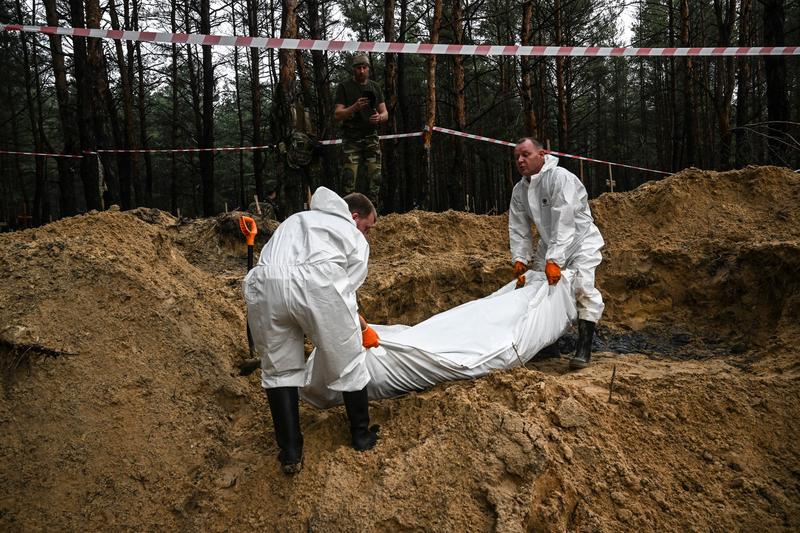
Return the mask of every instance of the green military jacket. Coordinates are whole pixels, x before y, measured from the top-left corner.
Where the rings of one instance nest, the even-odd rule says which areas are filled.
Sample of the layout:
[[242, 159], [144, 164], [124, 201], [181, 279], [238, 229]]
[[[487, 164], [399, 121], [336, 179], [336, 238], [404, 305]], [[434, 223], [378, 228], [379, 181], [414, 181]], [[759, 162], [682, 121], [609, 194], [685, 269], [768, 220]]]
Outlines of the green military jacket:
[[379, 104], [384, 103], [384, 97], [380, 86], [372, 80], [368, 79], [364, 86], [351, 79], [341, 83], [337, 87], [335, 98], [335, 104], [340, 104], [346, 107], [350, 106], [363, 95], [370, 99], [371, 106], [354, 113], [351, 117], [343, 121], [342, 132], [344, 139], [354, 140], [376, 133], [377, 127], [369, 122], [369, 117], [378, 111]]

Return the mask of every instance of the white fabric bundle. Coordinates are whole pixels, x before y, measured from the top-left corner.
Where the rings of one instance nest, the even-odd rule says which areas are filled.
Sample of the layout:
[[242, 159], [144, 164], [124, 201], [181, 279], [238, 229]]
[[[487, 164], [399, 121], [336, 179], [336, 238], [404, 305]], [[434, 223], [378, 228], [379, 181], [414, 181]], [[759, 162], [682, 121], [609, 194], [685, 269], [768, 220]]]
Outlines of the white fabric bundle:
[[[389, 326], [372, 325], [380, 338], [381, 347], [367, 350], [366, 363], [371, 379], [368, 385], [369, 398], [374, 399], [390, 398], [415, 390], [423, 390], [446, 381], [481, 377], [493, 370], [509, 368], [527, 363], [543, 348], [555, 342], [576, 318], [575, 298], [572, 287], [574, 272], [565, 269], [558, 284], [549, 287], [543, 272], [526, 272], [526, 286], [515, 290], [515, 280], [489, 296], [469, 302], [434, 316], [412, 327], [399, 325]], [[316, 349], [306, 363], [306, 385], [301, 391], [301, 398], [319, 408], [326, 408], [342, 403], [341, 393], [328, 389], [321, 379], [316, 379], [313, 370]]]

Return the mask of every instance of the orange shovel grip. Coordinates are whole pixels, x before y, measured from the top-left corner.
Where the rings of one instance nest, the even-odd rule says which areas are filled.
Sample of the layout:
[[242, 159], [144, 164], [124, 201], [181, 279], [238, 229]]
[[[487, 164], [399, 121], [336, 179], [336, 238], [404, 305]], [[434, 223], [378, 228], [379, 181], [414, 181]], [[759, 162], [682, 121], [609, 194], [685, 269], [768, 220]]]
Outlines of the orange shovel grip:
[[253, 218], [245, 216], [241, 216], [239, 220], [239, 225], [242, 232], [246, 238], [246, 242], [248, 246], [253, 246], [257, 232], [257, 226], [255, 221]]

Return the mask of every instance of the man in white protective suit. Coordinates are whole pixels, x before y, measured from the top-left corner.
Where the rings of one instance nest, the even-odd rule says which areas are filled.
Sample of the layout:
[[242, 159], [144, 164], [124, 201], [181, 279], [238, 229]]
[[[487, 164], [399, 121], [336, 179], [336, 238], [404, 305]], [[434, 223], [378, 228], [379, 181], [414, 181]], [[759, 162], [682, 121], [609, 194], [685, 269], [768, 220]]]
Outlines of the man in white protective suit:
[[356, 292], [367, 276], [369, 245], [365, 237], [376, 222], [377, 213], [369, 198], [359, 193], [353, 193], [343, 198], [325, 187], [319, 187], [311, 198], [310, 209], [290, 216], [280, 225], [262, 250], [258, 263], [248, 274], [242, 284], [255, 349], [261, 356], [262, 386], [266, 391], [274, 425], [282, 470], [288, 474], [299, 472], [302, 464], [303, 439], [300, 427], [298, 389], [305, 385], [304, 332], [317, 348], [317, 361], [312, 372], [321, 372], [327, 388], [342, 393], [350, 425], [352, 447], [359, 451], [371, 449], [377, 441], [377, 429], [369, 427], [367, 384], [371, 379], [365, 364], [366, 347], [378, 347], [378, 336], [357, 312]]
[[[575, 355], [570, 361], [570, 368], [584, 368], [589, 364], [595, 327], [602, 315], [604, 305], [601, 294], [595, 286], [595, 271], [602, 258], [600, 251], [605, 243], [592, 217], [585, 188], [576, 176], [558, 165], [558, 158], [546, 153], [541, 143], [531, 138], [523, 138], [515, 146], [514, 154], [516, 166], [522, 177], [513, 189], [509, 210], [509, 240], [515, 276], [521, 276], [527, 271], [529, 261], [534, 260], [533, 269], [545, 272], [549, 285], [559, 283], [562, 268], [575, 270], [573, 285], [578, 311], [578, 341]], [[536, 226], [539, 236], [538, 246], [534, 255], [532, 223]]]

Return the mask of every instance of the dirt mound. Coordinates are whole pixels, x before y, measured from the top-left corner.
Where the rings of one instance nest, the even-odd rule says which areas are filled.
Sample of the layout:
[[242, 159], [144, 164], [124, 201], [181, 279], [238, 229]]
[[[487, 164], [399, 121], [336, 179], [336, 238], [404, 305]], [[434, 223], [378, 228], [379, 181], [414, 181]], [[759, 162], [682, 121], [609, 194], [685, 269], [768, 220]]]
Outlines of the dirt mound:
[[[797, 352], [799, 193], [798, 175], [772, 167], [718, 174], [691, 170], [627, 193], [603, 195], [591, 205], [608, 244], [597, 280], [608, 305], [602, 333], [615, 353], [600, 350], [589, 369], [569, 374], [563, 361], [549, 361], [372, 404], [372, 419], [383, 427], [378, 448], [363, 454], [349, 448], [344, 410], [300, 409], [306, 445], [303, 472], [290, 479], [278, 471], [272, 426], [257, 374], [238, 377], [235, 364], [247, 357], [244, 311], [238, 286], [244, 274], [246, 250], [233, 213], [213, 219], [182, 222], [156, 210], [94, 213], [60, 221], [38, 229], [0, 236], [0, 361], [3, 369], [0, 420], [0, 528], [5, 531], [53, 530], [356, 531], [440, 531], [797, 530], [800, 526], [800, 455]], [[445, 309], [491, 292], [511, 279], [505, 216], [415, 212], [381, 217], [373, 232], [370, 274], [359, 298], [370, 321], [412, 324]], [[678, 339], [683, 351], [672, 357], [636, 354], [637, 349], [665, 339]], [[275, 226], [261, 220], [260, 235], [267, 238]]]
[[4, 342], [0, 352], [4, 374], [0, 419], [2, 425], [0, 482], [5, 487], [0, 502], [0, 518], [4, 530], [112, 528], [171, 525], [177, 515], [194, 496], [197, 480], [216, 476], [230, 454], [227, 447], [240, 409], [255, 392], [238, 378], [232, 377], [235, 359], [245, 357], [244, 314], [235, 292], [188, 263], [163, 230], [126, 213], [105, 212], [66, 219], [38, 229], [3, 235], [0, 244], [0, 267], [4, 280], [0, 296], [0, 323]]
[[635, 329], [668, 327], [687, 330], [711, 345], [732, 339], [744, 350], [752, 347], [770, 345], [771, 349], [794, 348], [787, 340], [800, 334], [800, 208], [800, 174], [774, 167], [754, 167], [739, 171], [716, 173], [690, 169], [661, 181], [648, 183], [629, 193], [604, 195], [593, 203], [593, 212], [607, 243], [598, 277], [606, 302], [605, 320]]
[[473, 382], [446, 384], [428, 392], [373, 404], [373, 417], [383, 425], [379, 451], [359, 456], [329, 441], [342, 441], [344, 418], [340, 413], [305, 413], [307, 450], [305, 471], [290, 481], [275, 474], [275, 465], [266, 465], [245, 480], [239, 490], [254, 497], [272, 492], [281, 510], [236, 508], [225, 517], [233, 529], [311, 530], [330, 531], [551, 531], [772, 530], [789, 529], [798, 525], [796, 430], [785, 413], [797, 411], [796, 401], [789, 398], [791, 383], [767, 384], [753, 378], [742, 379], [736, 370], [724, 364], [688, 364], [680, 370], [668, 369], [669, 364], [632, 356], [617, 364], [616, 393], [608, 403], [609, 365], [575, 380], [546, 366], [538, 370], [519, 368]]
[[380, 218], [370, 235], [370, 273], [359, 296], [360, 303], [369, 321], [376, 323], [396, 323], [413, 325], [435, 314], [492, 292], [513, 278], [509, 265], [507, 217], [489, 217], [453, 211], [442, 213], [414, 211], [402, 215], [393, 214]]
[[277, 221], [254, 214], [232, 211], [210, 219], [198, 219], [190, 220], [172, 229], [171, 234], [174, 238], [176, 245], [180, 248], [191, 263], [211, 273], [218, 274], [233, 274], [240, 279], [246, 271], [246, 241], [239, 227], [239, 218], [244, 214], [253, 218], [257, 224], [257, 233], [254, 246], [255, 258], [279, 225]]

